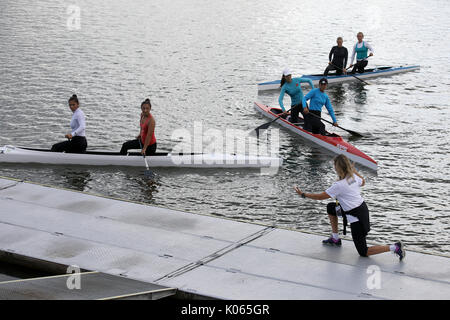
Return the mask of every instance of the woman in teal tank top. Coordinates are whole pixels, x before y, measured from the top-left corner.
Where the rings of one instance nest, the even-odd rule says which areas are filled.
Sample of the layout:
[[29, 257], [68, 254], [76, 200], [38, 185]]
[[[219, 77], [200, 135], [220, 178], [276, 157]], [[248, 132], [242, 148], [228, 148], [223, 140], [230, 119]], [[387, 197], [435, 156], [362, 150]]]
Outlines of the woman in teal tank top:
[[[353, 48], [352, 57], [351, 55], [350, 66], [348, 67], [353, 67], [352, 71], [350, 72], [354, 74], [357, 70], [360, 73], [364, 73], [364, 69], [367, 65], [368, 63], [367, 58], [374, 55], [373, 54], [374, 51], [371, 45], [364, 41], [363, 40], [364, 36], [362, 32], [358, 32], [357, 37], [358, 41]], [[356, 61], [355, 65], [353, 65], [353, 61], [355, 57], [356, 54]], [[370, 50], [370, 54], [368, 56], [368, 54], [369, 49]]]

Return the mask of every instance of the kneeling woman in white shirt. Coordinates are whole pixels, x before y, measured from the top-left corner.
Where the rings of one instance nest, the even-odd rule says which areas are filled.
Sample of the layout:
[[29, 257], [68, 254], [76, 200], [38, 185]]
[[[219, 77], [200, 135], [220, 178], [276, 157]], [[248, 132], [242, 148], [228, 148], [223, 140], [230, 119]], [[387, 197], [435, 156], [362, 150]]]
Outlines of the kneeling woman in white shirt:
[[64, 136], [69, 140], [65, 141], [52, 145], [51, 151], [55, 152], [78, 153], [85, 153], [87, 146], [87, 141], [85, 135], [86, 122], [85, 121], [85, 116], [83, 112], [79, 107], [79, 102], [77, 96], [74, 94], [68, 101], [69, 107], [73, 113], [70, 125], [72, 131]]
[[366, 241], [367, 234], [370, 230], [369, 213], [368, 208], [360, 193], [360, 187], [365, 185], [365, 179], [357, 172], [346, 156], [341, 154], [335, 158], [334, 163], [335, 169], [340, 181], [334, 182], [326, 191], [317, 194], [311, 193], [304, 193], [297, 187], [294, 188], [298, 194], [304, 198], [308, 198], [318, 200], [323, 200], [331, 198], [336, 198], [339, 202], [339, 206], [335, 203], [328, 203], [327, 210], [332, 228], [332, 237], [322, 242], [326, 244], [341, 246], [341, 241], [338, 234], [338, 221], [337, 214], [341, 211], [344, 221], [344, 235], [346, 233], [347, 220], [350, 224], [353, 241], [357, 250], [360, 255], [365, 257], [376, 254], [392, 251], [402, 260], [406, 254], [402, 243], [400, 242], [390, 245], [379, 245], [368, 247]]

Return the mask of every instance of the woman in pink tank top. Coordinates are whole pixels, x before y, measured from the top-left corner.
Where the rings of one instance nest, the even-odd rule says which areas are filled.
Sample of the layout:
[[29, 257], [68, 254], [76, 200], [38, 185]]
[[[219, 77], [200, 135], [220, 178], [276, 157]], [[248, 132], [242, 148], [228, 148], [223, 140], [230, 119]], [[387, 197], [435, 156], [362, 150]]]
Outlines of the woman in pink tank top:
[[147, 98], [141, 105], [141, 109], [142, 111], [140, 121], [140, 134], [133, 140], [128, 141], [123, 144], [119, 154], [126, 155], [129, 149], [141, 149], [141, 153], [147, 155], [151, 155], [155, 154], [157, 146], [155, 134], [155, 127], [156, 123], [153, 117], [150, 112], [151, 108], [151, 101]]

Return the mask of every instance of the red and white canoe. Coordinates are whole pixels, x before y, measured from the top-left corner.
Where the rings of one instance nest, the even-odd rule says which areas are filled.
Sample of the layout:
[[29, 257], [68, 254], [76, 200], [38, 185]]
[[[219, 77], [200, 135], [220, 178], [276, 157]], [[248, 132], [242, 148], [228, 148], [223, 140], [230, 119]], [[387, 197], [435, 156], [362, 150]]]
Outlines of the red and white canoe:
[[[335, 134], [328, 136], [318, 134], [314, 134], [305, 130], [300, 126], [294, 124], [282, 118], [278, 118], [275, 122], [297, 134], [308, 140], [337, 154], [344, 154], [351, 160], [373, 170], [378, 170], [377, 162], [365, 154], [349, 143], [345, 141], [342, 137]], [[263, 104], [255, 102], [255, 109], [270, 119], [275, 119], [281, 112], [281, 108], [273, 108]], [[300, 117], [299, 117], [302, 121], [304, 120]]]

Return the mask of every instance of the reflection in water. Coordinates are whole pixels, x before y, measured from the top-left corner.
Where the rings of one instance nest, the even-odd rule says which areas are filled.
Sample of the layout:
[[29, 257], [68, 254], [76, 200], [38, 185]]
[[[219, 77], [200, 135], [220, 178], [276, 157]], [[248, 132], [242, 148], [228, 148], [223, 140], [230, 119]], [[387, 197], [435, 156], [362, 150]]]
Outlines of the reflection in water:
[[90, 171], [86, 168], [79, 168], [76, 167], [72, 168], [53, 168], [53, 174], [57, 176], [61, 176], [62, 180], [65, 179], [65, 182], [63, 182], [63, 186], [67, 188], [76, 190], [81, 191], [85, 191], [89, 182], [91, 181], [91, 175]]
[[354, 102], [357, 104], [363, 105], [367, 103], [367, 92], [366, 85], [359, 81], [355, 82], [353, 82], [347, 87], [354, 92]]
[[159, 181], [160, 177], [156, 173], [150, 178], [144, 176], [143, 174], [138, 176], [126, 174], [126, 180], [134, 181], [137, 185], [138, 190], [140, 191], [140, 199], [136, 199], [139, 201], [149, 203], [153, 203], [154, 197], [158, 191], [158, 187], [162, 185]]
[[299, 176], [299, 168], [303, 168], [303, 171], [307, 171], [309, 175], [304, 175], [303, 179], [308, 179], [312, 178], [317, 181], [323, 177], [323, 173], [328, 171], [334, 154], [332, 154], [326, 151], [313, 145], [307, 141], [299, 137], [295, 137], [291, 136], [282, 147], [283, 155], [286, 165], [283, 169], [296, 175], [294, 176]]
[[346, 99], [346, 91], [343, 84], [339, 83], [329, 87], [327, 91], [328, 96], [329, 96], [333, 106], [338, 106], [344, 104]]

